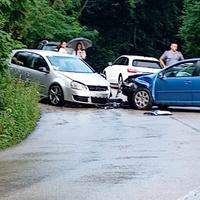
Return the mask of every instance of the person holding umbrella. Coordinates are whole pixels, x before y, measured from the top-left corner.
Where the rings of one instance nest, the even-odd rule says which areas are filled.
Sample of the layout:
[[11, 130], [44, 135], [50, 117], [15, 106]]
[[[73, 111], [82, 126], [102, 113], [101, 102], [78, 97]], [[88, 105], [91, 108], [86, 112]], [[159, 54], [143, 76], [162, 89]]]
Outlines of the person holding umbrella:
[[76, 45], [75, 50], [75, 55], [79, 57], [81, 59], [85, 60], [86, 58], [86, 52], [84, 48], [83, 47], [82, 43], [80, 42], [79, 41]]
[[85, 49], [86, 49], [92, 46], [92, 41], [86, 38], [82, 37], [77, 37], [79, 38], [75, 38], [69, 41], [68, 44], [69, 47], [74, 49], [74, 55], [78, 56], [82, 59], [86, 59], [86, 53]]

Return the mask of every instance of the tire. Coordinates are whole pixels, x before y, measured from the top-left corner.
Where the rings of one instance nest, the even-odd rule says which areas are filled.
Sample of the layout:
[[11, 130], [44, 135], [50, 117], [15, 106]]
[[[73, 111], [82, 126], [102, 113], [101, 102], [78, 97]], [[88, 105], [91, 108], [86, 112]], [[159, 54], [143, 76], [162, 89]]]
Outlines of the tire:
[[151, 95], [148, 89], [144, 88], [140, 88], [133, 94], [132, 99], [132, 103], [135, 109], [142, 110], [146, 110], [151, 109], [153, 102]]
[[57, 84], [52, 85], [49, 89], [48, 96], [48, 97], [51, 104], [55, 106], [63, 106], [64, 104], [64, 96], [62, 88]]
[[122, 91], [121, 90], [121, 87], [123, 82], [123, 78], [121, 74], [120, 74], [118, 78], [118, 90]]
[[104, 75], [106, 80], [107, 80], [107, 76], [105, 70], [103, 73]]

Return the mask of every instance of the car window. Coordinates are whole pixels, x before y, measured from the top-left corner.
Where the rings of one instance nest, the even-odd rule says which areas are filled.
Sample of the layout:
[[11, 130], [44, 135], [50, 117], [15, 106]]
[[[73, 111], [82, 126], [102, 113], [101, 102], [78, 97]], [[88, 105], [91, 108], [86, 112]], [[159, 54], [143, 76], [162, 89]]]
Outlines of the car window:
[[128, 63], [129, 59], [125, 57], [121, 57], [117, 59], [113, 64], [114, 65], [128, 65]]
[[43, 48], [41, 49], [46, 50], [53, 51], [57, 51], [57, 45], [52, 45], [54, 44], [50, 45], [51, 44], [43, 46]]
[[194, 74], [196, 67], [195, 62], [188, 62], [186, 63], [178, 64], [172, 67], [171, 67], [165, 71], [164, 76], [167, 77], [188, 77], [196, 75]]
[[197, 61], [195, 64], [196, 67], [193, 73], [193, 76], [200, 76], [200, 61]]
[[43, 57], [39, 55], [35, 54], [33, 54], [32, 57], [32, 68], [37, 70], [41, 67], [45, 67], [48, 71], [49, 69], [49, 67], [47, 63]]
[[49, 56], [46, 58], [48, 58], [50, 62], [54, 69], [54, 70], [66, 72], [86, 73], [94, 73], [93, 69], [91, 67], [81, 60], [77, 58], [72, 57], [60, 56]]
[[160, 63], [155, 61], [151, 61], [137, 60], [133, 60], [132, 65], [132, 66], [137, 67], [143, 67], [150, 68], [161, 69]]
[[31, 65], [31, 53], [23, 51], [21, 52], [14, 53], [16, 54], [12, 57], [11, 62], [13, 64], [19, 65], [25, 67], [29, 68]]

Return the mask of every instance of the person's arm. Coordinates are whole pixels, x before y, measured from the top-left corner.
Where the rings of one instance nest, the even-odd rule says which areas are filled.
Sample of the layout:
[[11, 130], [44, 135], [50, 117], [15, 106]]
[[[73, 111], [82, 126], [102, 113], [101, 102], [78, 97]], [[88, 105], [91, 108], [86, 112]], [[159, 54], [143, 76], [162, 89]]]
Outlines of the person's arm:
[[159, 60], [161, 65], [163, 68], [166, 67], [165, 61], [166, 57], [166, 52], [164, 52], [161, 56]]
[[86, 59], [86, 51], [84, 50], [82, 50], [82, 54], [81, 55], [82, 59]]
[[179, 52], [180, 56], [180, 60], [184, 60], [184, 58], [181, 52]]

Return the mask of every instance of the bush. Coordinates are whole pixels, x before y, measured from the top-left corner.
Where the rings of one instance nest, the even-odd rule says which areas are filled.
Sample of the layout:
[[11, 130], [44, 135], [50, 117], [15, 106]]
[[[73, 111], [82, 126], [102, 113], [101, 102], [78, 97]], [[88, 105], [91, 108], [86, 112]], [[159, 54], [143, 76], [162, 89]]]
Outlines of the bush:
[[8, 60], [9, 56], [13, 49], [17, 49], [19, 48], [26, 47], [23, 44], [17, 41], [12, 39], [11, 35], [4, 31], [0, 30], [0, 50], [1, 48], [0, 55], [0, 74], [4, 72], [7, 68], [8, 67], [8, 63], [7, 58]]
[[31, 83], [25, 82], [18, 80], [12, 78], [8, 76], [0, 76], [0, 92], [1, 90], [0, 97], [0, 149], [2, 149], [12, 145], [18, 143], [23, 139], [27, 137], [27, 136], [34, 128], [39, 117], [39, 105], [38, 103], [39, 99], [39, 95], [37, 91], [37, 86]]

